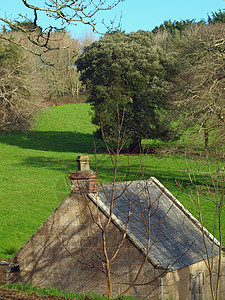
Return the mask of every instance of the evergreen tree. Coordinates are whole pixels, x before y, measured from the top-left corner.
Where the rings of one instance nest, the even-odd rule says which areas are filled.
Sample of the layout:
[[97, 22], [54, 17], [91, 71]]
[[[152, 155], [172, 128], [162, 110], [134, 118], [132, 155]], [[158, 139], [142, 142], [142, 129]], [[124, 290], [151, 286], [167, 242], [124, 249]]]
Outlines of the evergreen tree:
[[170, 77], [174, 72], [175, 59], [172, 53], [165, 54], [163, 50], [155, 45], [153, 33], [146, 31], [139, 31], [135, 33], [127, 34], [120, 32], [115, 32], [112, 34], [106, 34], [104, 37], [85, 48], [84, 52], [77, 62], [77, 66], [82, 75], [82, 79], [87, 85], [89, 93], [89, 101], [92, 105], [94, 113], [93, 123], [101, 127], [96, 134], [101, 137], [101, 128], [103, 128], [105, 137], [117, 139], [116, 134], [118, 126], [118, 118], [123, 121], [124, 128], [126, 129], [126, 135], [129, 136], [129, 152], [137, 152], [140, 148], [142, 138], [155, 138], [168, 139], [172, 136], [170, 128], [168, 123], [162, 120], [161, 116], [163, 111], [167, 109], [167, 103]]
[[211, 24], [221, 23], [225, 23], [225, 11], [220, 10], [219, 12], [212, 12], [212, 16], [210, 16], [212, 17], [208, 16], [208, 23]]

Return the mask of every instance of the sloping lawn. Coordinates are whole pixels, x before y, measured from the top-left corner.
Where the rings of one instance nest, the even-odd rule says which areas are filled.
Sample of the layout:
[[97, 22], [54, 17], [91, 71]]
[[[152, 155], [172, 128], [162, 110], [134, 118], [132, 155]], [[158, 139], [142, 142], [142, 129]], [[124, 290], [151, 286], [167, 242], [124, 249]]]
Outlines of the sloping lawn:
[[92, 133], [94, 128], [90, 121], [89, 106], [84, 104], [77, 104], [51, 108], [45, 111], [39, 117], [39, 121], [30, 134], [15, 133], [8, 136], [0, 136], [0, 196], [1, 200], [0, 207], [0, 256], [7, 256], [17, 251], [65, 197], [68, 193], [67, 178], [67, 173], [76, 169], [76, 159], [78, 155], [93, 152], [93, 142]]
[[[104, 144], [93, 137], [94, 127], [91, 122], [90, 108], [88, 104], [70, 104], [46, 109], [38, 116], [36, 124], [28, 135], [16, 132], [8, 136], [0, 136], [0, 253], [0, 257], [10, 257], [18, 250], [60, 203], [70, 191], [70, 184], [68, 180], [68, 175], [77, 169], [76, 158], [80, 155], [89, 155], [91, 162], [91, 168], [95, 170], [95, 159], [94, 142], [97, 149], [102, 149]], [[120, 156], [119, 169], [120, 180], [133, 180], [142, 158], [146, 177], [154, 176], [159, 180], [190, 210], [197, 216], [189, 196], [196, 194], [190, 186], [187, 171], [187, 162], [184, 157], [177, 155], [171, 155], [164, 157], [152, 155], [143, 156]], [[110, 161], [105, 153], [97, 154], [98, 174], [101, 180], [106, 182], [112, 180], [113, 174]], [[204, 208], [207, 219], [207, 226], [209, 230], [213, 228], [212, 217], [207, 213], [213, 209], [210, 202]], [[197, 182], [200, 186], [203, 179], [197, 176]], [[197, 159], [192, 164], [202, 164], [201, 160]], [[183, 187], [181, 192], [178, 185], [182, 183]], [[138, 175], [137, 179], [142, 177]]]

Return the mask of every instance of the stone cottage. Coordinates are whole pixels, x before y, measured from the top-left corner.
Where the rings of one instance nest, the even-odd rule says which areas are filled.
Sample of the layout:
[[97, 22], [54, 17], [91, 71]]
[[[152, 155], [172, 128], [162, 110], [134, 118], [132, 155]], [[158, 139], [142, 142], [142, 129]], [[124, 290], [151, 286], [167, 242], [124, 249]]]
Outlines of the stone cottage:
[[[88, 292], [98, 294], [107, 294], [108, 289], [107, 280], [107, 265], [111, 268], [112, 293], [116, 296], [122, 293], [130, 287], [128, 294], [138, 298], [155, 299], [210, 299], [210, 280], [208, 264], [212, 259], [216, 268], [219, 256], [219, 242], [207, 231], [157, 179], [152, 177], [148, 180], [97, 185], [96, 173], [89, 169], [88, 157], [80, 157], [77, 171], [71, 174], [71, 192], [64, 200], [15, 255], [12, 263], [19, 265], [18, 280], [42, 287], [54, 286], [60, 289], [78, 292]], [[225, 297], [221, 291], [221, 299]]]

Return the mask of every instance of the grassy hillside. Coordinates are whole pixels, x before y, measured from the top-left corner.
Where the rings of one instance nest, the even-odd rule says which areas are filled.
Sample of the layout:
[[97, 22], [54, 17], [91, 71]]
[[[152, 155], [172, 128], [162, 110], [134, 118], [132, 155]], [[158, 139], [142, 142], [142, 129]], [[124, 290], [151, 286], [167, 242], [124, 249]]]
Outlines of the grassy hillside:
[[[103, 147], [102, 142], [95, 139], [92, 134], [95, 128], [91, 123], [90, 108], [88, 104], [70, 104], [46, 109], [38, 116], [36, 125], [28, 135], [16, 132], [8, 136], [0, 136], [0, 253], [0, 257], [8, 257], [13, 255], [62, 201], [69, 192], [68, 175], [77, 168], [75, 159], [80, 155], [89, 155], [91, 160], [91, 168], [95, 169], [94, 141], [98, 149]], [[190, 195], [195, 195], [194, 191], [190, 186], [187, 171], [187, 161], [184, 157], [177, 155], [172, 155], [164, 157], [151, 154], [144, 157], [144, 168], [148, 176], [154, 176], [159, 180], [190, 210], [196, 215], [196, 212], [190, 200]], [[119, 165], [120, 179], [132, 179], [135, 175], [142, 156], [121, 156]], [[98, 173], [101, 179], [106, 182], [112, 180], [112, 168], [109, 158], [104, 154], [97, 154]], [[208, 210], [212, 210], [210, 202], [204, 208], [208, 223], [208, 227], [211, 231], [213, 227], [213, 217], [208, 214]], [[202, 180], [209, 180], [205, 174], [203, 179], [197, 175], [197, 183], [201, 186]], [[198, 165], [203, 163], [200, 159], [195, 160], [190, 164]], [[183, 186], [181, 192], [178, 186], [179, 181]], [[129, 163], [129, 175], [127, 178], [127, 167]]]
[[0, 256], [6, 256], [18, 250], [29, 237], [57, 206], [64, 198], [68, 193], [65, 166], [69, 173], [77, 168], [75, 160], [79, 154], [93, 152], [93, 144], [92, 133], [94, 128], [90, 122], [89, 107], [84, 104], [76, 104], [50, 108], [39, 116], [39, 121], [30, 134], [26, 135], [18, 133], [0, 137], [0, 159], [1, 163], [0, 170], [0, 196], [1, 200], [0, 209]]

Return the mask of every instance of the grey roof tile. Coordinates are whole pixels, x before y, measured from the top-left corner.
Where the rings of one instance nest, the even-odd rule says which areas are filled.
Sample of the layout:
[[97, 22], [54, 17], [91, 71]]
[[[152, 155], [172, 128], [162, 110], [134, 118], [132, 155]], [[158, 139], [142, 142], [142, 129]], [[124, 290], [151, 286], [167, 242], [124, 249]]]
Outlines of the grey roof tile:
[[[115, 184], [115, 198], [113, 212], [113, 222], [120, 228], [125, 226], [128, 218], [128, 213], [131, 212], [128, 229], [128, 236], [133, 243], [140, 249], [147, 247], [148, 239], [146, 228], [149, 222], [148, 213], [150, 208], [151, 241], [150, 252], [150, 260], [166, 267], [170, 264], [172, 269], [178, 269], [198, 262], [206, 258], [206, 250], [203, 241], [202, 233], [196, 220], [155, 178], [151, 178], [146, 181], [142, 181], [119, 183]], [[98, 205], [107, 215], [109, 212], [110, 197], [112, 192], [112, 184], [103, 184], [103, 190], [98, 190], [97, 199], [95, 194], [89, 195], [94, 202], [98, 201]], [[219, 241], [212, 242], [213, 238], [204, 228], [206, 235], [206, 245], [211, 256], [218, 255], [218, 248], [215, 244]], [[212, 243], [214, 246], [212, 251]]]

